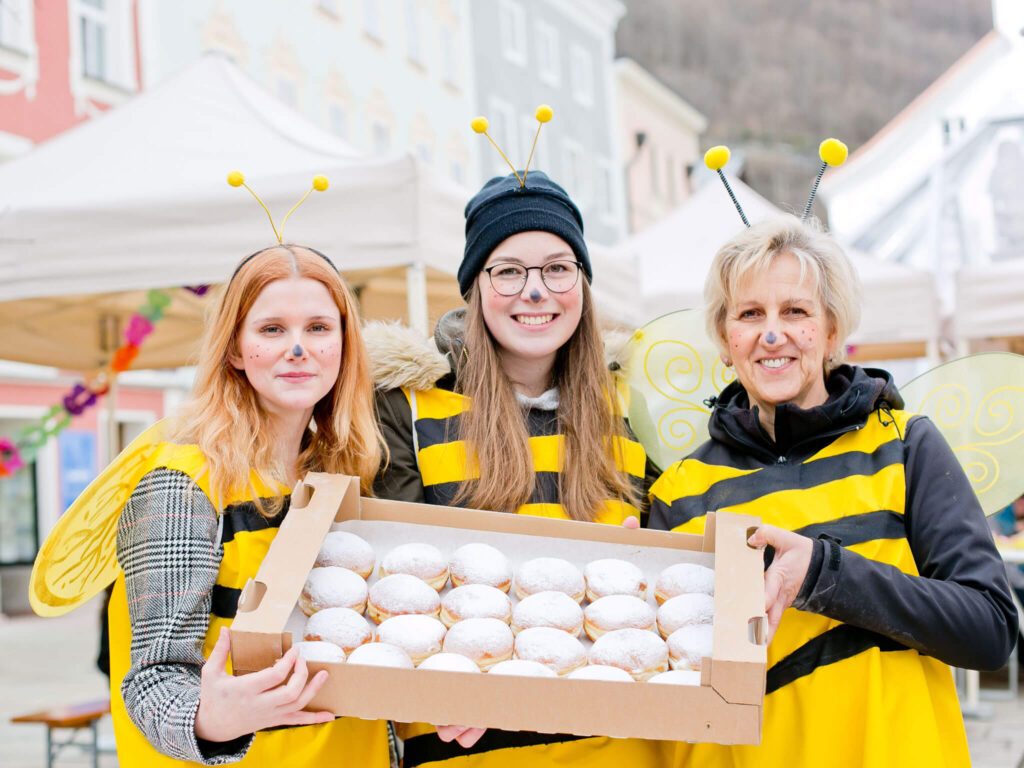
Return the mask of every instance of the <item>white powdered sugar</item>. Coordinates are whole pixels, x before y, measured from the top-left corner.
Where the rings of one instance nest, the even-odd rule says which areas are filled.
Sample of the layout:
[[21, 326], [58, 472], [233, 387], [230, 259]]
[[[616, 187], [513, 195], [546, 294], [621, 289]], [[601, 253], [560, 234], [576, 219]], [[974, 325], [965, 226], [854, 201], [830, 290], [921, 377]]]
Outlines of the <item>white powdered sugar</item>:
[[690, 624], [677, 630], [670, 635], [667, 641], [671, 663], [673, 669], [682, 669], [699, 670], [701, 665], [701, 659], [712, 655], [713, 639], [713, 626], [709, 624]]
[[327, 608], [347, 607], [361, 614], [365, 609], [368, 590], [366, 582], [358, 573], [343, 567], [329, 566], [325, 567], [314, 567], [310, 572], [299, 599], [299, 606], [307, 616]]
[[550, 677], [557, 677], [556, 673], [546, 665], [533, 661], [516, 659], [514, 660], [506, 660], [495, 665], [490, 669], [489, 674], [496, 675], [527, 676]]
[[319, 641], [301, 641], [294, 645], [301, 657], [307, 661], [339, 663], [345, 661], [346, 655], [344, 651], [337, 645], [331, 642]]
[[418, 669], [480, 673], [480, 669], [474, 661], [463, 655], [454, 653], [446, 653], [442, 652], [429, 657], [419, 664]]
[[602, 680], [628, 682], [635, 682], [632, 676], [624, 670], [617, 667], [590, 664], [573, 671], [566, 677], [569, 679], [579, 679]]
[[635, 564], [619, 559], [609, 558], [592, 561], [585, 566], [584, 572], [588, 596], [592, 601], [610, 595], [630, 595], [640, 598], [645, 596], [647, 583], [643, 573]]
[[371, 625], [358, 613], [348, 608], [327, 608], [316, 613], [308, 619], [303, 635], [304, 640], [319, 640], [334, 643], [348, 654], [355, 648], [370, 641], [372, 637]]
[[346, 568], [360, 575], [365, 579], [371, 575], [376, 561], [376, 557], [373, 549], [361, 536], [345, 531], [331, 531], [325, 537], [315, 564], [320, 567], [333, 566]]
[[478, 618], [459, 622], [451, 627], [445, 637], [443, 644], [443, 652], [460, 654], [474, 660], [483, 671], [498, 661], [511, 658], [513, 646], [513, 635], [508, 625], [498, 619], [488, 618]]
[[648, 682], [652, 683], [700, 686], [700, 672], [691, 670], [672, 670], [666, 672], [660, 673], [650, 678]]
[[640, 598], [630, 595], [617, 594], [600, 598], [588, 606], [584, 611], [587, 634], [593, 639], [607, 632], [627, 628], [655, 631], [656, 613], [652, 606]]
[[382, 574], [406, 574], [414, 576], [432, 584], [443, 575], [447, 579], [448, 564], [440, 550], [430, 544], [420, 543], [407, 543], [399, 546], [389, 552], [381, 561]]
[[658, 627], [662, 637], [666, 638], [681, 627], [693, 624], [712, 624], [714, 614], [714, 598], [706, 594], [700, 593], [678, 595], [668, 600], [658, 609], [657, 616]]
[[589, 659], [590, 663], [620, 667], [629, 673], [637, 680], [644, 680], [652, 675], [667, 669], [668, 661], [668, 651], [665, 642], [653, 632], [636, 629], [622, 629], [606, 633], [596, 640], [590, 650]]
[[714, 595], [714, 572], [711, 568], [691, 563], [679, 563], [664, 569], [658, 577], [655, 588], [659, 603], [681, 594], [699, 593]]
[[377, 631], [377, 641], [398, 646], [407, 652], [414, 662], [440, 652], [446, 629], [440, 621], [430, 616], [413, 614], [395, 616], [381, 623]]
[[511, 586], [512, 569], [507, 557], [494, 547], [481, 543], [469, 543], [457, 549], [453, 555], [450, 564], [450, 569], [453, 585], [458, 586], [465, 584], [479, 584], [494, 587], [507, 592]]
[[494, 587], [481, 584], [466, 584], [450, 591], [442, 600], [442, 621], [449, 627], [459, 621], [471, 618], [496, 618], [508, 623], [511, 617], [511, 601], [507, 594]]
[[534, 627], [520, 632], [515, 639], [514, 655], [516, 659], [535, 661], [545, 664], [558, 674], [563, 675], [586, 664], [587, 658], [586, 650], [580, 641], [565, 631], [548, 627]]
[[406, 574], [397, 574], [383, 577], [369, 588], [369, 604], [393, 616], [407, 614], [437, 615], [440, 607], [440, 598], [436, 590], [417, 577]]
[[356, 648], [348, 657], [348, 663], [355, 665], [368, 665], [412, 669], [414, 665], [408, 654], [401, 647], [381, 642], [374, 642]]
[[563, 592], [545, 591], [527, 596], [514, 606], [512, 617], [513, 630], [517, 632], [533, 627], [545, 626], [563, 630], [574, 636], [578, 636], [582, 628], [584, 616], [583, 610], [577, 602]]
[[585, 595], [585, 581], [582, 573], [575, 565], [561, 558], [542, 557], [530, 560], [524, 563], [516, 574], [515, 581], [517, 596], [521, 598], [544, 591], [557, 591], [565, 593], [579, 603]]

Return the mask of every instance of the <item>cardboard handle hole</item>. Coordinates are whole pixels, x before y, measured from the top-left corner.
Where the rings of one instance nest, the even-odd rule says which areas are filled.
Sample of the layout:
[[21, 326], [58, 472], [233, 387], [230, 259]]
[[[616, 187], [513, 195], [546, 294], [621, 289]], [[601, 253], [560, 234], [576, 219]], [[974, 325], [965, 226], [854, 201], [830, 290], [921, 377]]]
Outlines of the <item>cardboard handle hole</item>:
[[299, 509], [307, 507], [314, 495], [316, 489], [312, 486], [308, 485], [301, 481], [294, 489], [291, 495], [290, 509]]
[[748, 638], [751, 643], [755, 645], [761, 646], [766, 644], [767, 632], [767, 616], [757, 616], [748, 620]]
[[244, 587], [239, 599], [238, 604], [237, 611], [241, 613], [248, 613], [254, 611], [258, 608], [267, 592], [267, 587], [265, 583], [254, 580], [249, 580]]
[[[751, 526], [746, 529], [746, 536], [745, 541], [749, 542], [750, 537], [758, 530], [758, 526]], [[747, 542], [747, 546], [752, 549], [757, 549], [754, 547]]]

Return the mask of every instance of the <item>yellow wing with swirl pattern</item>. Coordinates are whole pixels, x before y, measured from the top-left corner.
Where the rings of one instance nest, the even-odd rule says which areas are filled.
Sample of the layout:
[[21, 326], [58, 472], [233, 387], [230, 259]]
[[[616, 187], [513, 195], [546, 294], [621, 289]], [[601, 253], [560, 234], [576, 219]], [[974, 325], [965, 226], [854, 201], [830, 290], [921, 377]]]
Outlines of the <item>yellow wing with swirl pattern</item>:
[[164, 422], [160, 421], [138, 436], [112, 463], [108, 465], [63, 514], [45, 541], [36, 558], [30, 579], [29, 596], [32, 608], [39, 616], [59, 616], [74, 609], [102, 590], [116, 578], [119, 568], [116, 558], [117, 521], [124, 506], [138, 482], [150, 469], [164, 439]]
[[689, 454], [708, 438], [707, 424], [712, 410], [704, 401], [715, 395], [735, 378], [733, 370], [725, 367], [714, 344], [705, 334], [703, 313], [699, 310], [682, 310], [659, 317], [636, 331], [629, 344], [626, 375], [630, 390], [628, 416], [631, 428], [644, 447], [653, 463], [662, 470]]
[[986, 514], [993, 514], [1009, 504], [1024, 492], [1024, 356], [1008, 353], [982, 353], [951, 361], [926, 372], [900, 389], [907, 410], [928, 416], [947, 440], [965, 471]]

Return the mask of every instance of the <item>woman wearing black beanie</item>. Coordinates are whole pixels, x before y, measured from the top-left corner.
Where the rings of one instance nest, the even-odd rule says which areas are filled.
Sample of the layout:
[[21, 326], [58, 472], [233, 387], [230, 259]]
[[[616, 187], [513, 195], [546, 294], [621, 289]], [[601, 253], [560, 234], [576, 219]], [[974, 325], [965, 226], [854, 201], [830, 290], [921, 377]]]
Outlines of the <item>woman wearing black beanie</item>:
[[[633, 526], [638, 524], [651, 473], [642, 446], [630, 435], [605, 357], [590, 286], [592, 271], [579, 210], [563, 189], [542, 172], [519, 172], [490, 180], [466, 206], [466, 249], [457, 277], [468, 306], [441, 319], [435, 334], [436, 349], [394, 326], [366, 330], [379, 390], [378, 409], [391, 460], [377, 481], [376, 492], [386, 498]], [[431, 725], [406, 726], [404, 764], [408, 767], [459, 759], [459, 766], [552, 765], [664, 765], [671, 759], [666, 743], [496, 731], [444, 727], [441, 739]]]

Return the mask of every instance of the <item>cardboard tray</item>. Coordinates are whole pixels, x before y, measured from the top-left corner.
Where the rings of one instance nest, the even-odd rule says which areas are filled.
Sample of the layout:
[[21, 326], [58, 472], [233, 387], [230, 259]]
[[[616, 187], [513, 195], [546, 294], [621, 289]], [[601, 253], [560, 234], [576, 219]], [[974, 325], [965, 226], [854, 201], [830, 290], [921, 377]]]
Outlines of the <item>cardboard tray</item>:
[[654, 563], [669, 556], [671, 562], [713, 562], [716, 575], [713, 653], [703, 661], [700, 686], [521, 677], [310, 662], [310, 670], [327, 669], [330, 678], [308, 707], [312, 710], [329, 710], [339, 715], [404, 722], [452, 723], [510, 730], [732, 744], [756, 744], [760, 741], [766, 662], [762, 553], [747, 546], [746, 537], [759, 520], [748, 515], [708, 514], [705, 536], [623, 528], [564, 520], [362, 498], [357, 478], [311, 473], [293, 492], [291, 508], [257, 574], [244, 588], [231, 630], [233, 671], [239, 675], [269, 667], [292, 646], [297, 601], [324, 537], [333, 526], [357, 532], [399, 526], [407, 542], [429, 540], [428, 531], [488, 542], [535, 542], [538, 556], [583, 546], [603, 558], [628, 546], [638, 564]]

